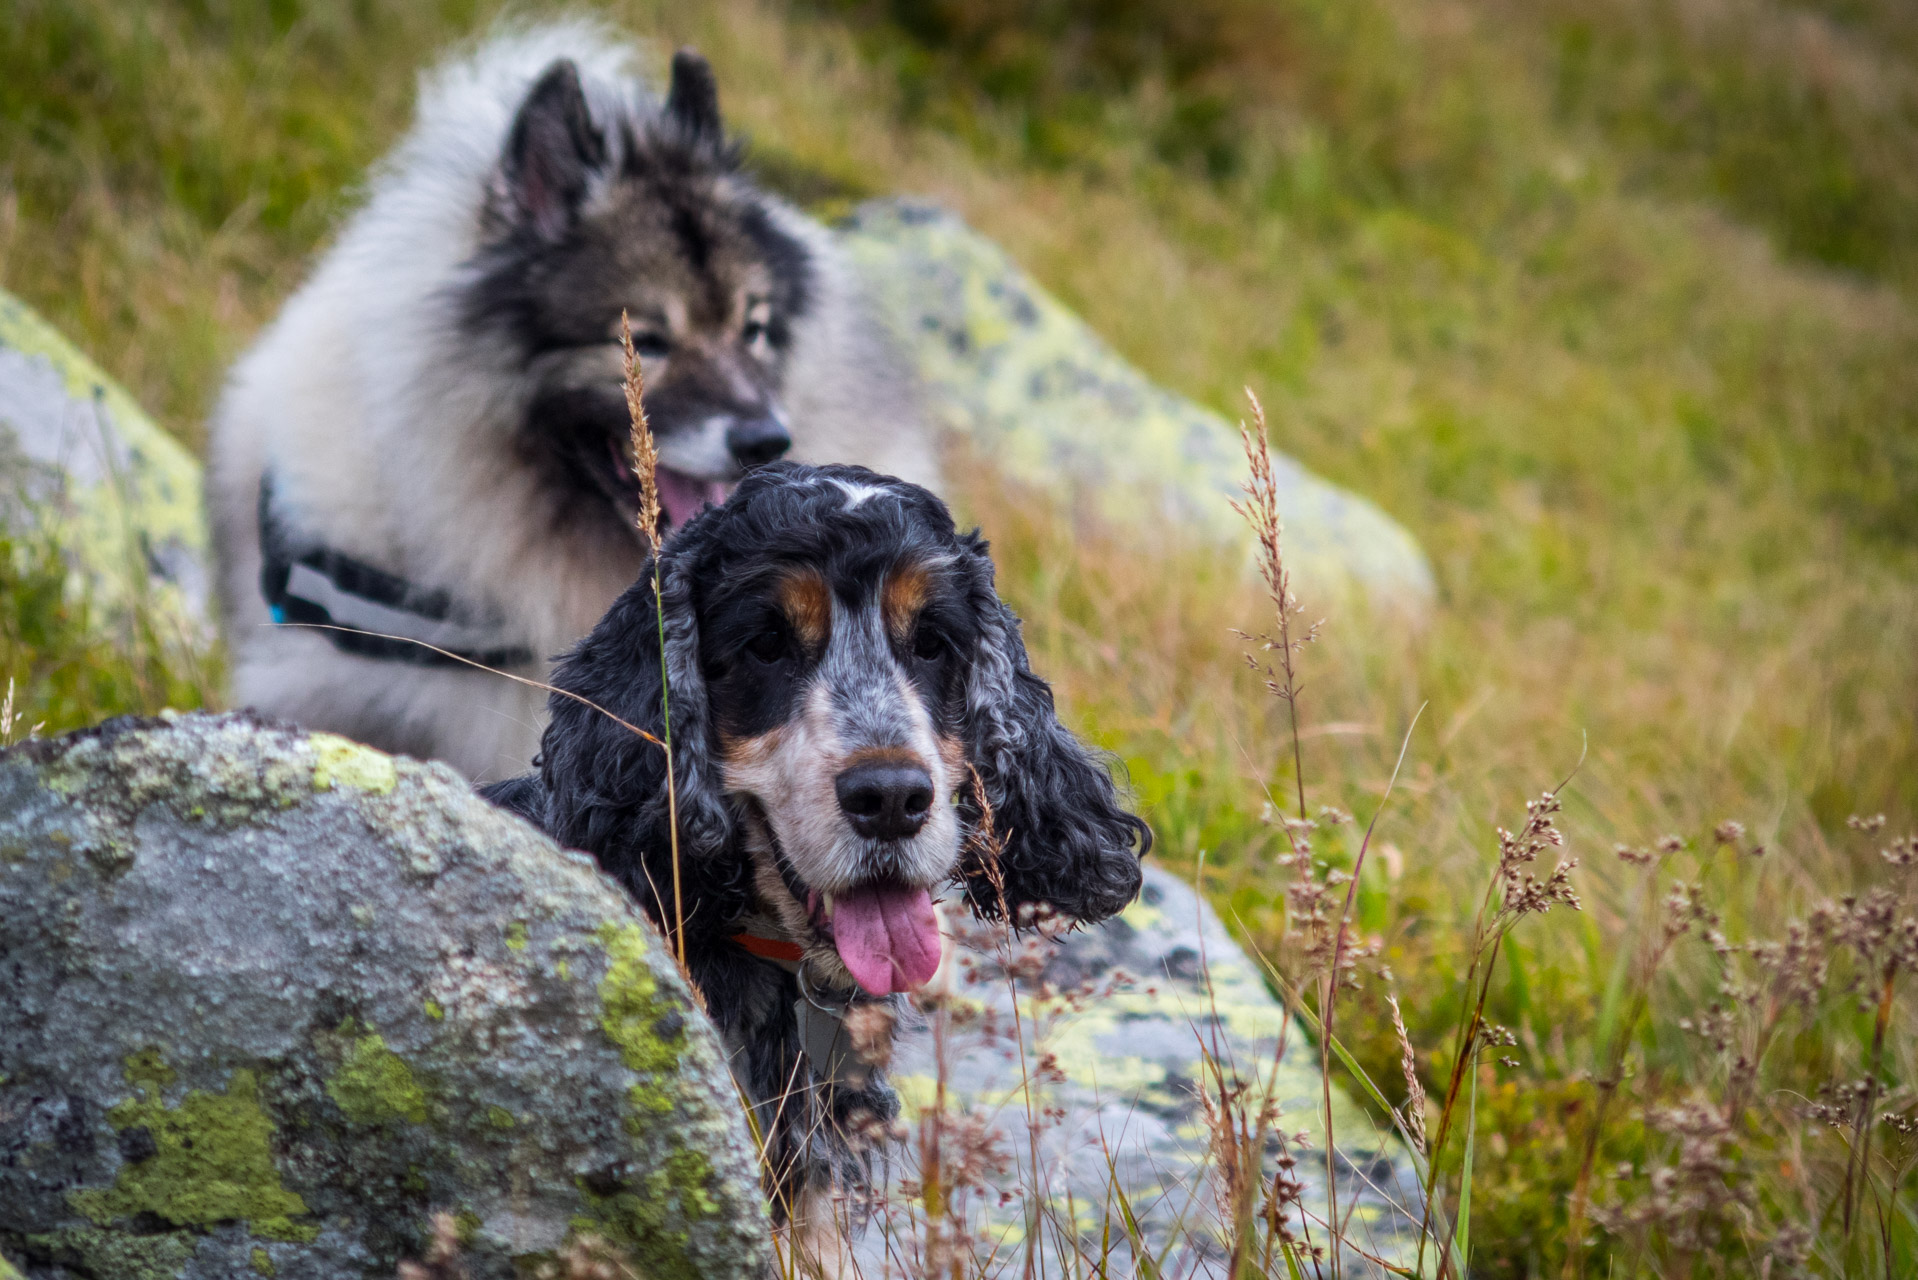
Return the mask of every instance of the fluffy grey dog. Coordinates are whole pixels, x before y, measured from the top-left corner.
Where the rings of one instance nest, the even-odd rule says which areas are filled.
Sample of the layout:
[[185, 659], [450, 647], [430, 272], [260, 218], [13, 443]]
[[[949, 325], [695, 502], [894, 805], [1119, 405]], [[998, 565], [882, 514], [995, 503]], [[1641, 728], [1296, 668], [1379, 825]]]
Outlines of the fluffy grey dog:
[[645, 563], [620, 373], [619, 318], [627, 312], [644, 369], [666, 522], [674, 527], [725, 495], [747, 469], [780, 457], [855, 462], [926, 485], [936, 482], [934, 456], [905, 369], [824, 229], [751, 182], [722, 126], [712, 71], [695, 53], [678, 54], [663, 102], [631, 71], [631, 51], [591, 24], [560, 24], [502, 37], [425, 79], [416, 126], [371, 181], [368, 198], [312, 275], [234, 370], [212, 426], [210, 493], [236, 702], [395, 751], [447, 760], [478, 781], [522, 772], [539, 742], [545, 695], [412, 643], [417, 639], [485, 665], [543, 680], [549, 660], [587, 632]]

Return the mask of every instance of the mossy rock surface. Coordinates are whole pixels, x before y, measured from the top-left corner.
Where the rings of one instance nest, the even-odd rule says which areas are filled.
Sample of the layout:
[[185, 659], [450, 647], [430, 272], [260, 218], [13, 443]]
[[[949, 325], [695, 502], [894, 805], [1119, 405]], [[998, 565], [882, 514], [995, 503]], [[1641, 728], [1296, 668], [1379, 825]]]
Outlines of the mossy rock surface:
[[[1242, 498], [1247, 467], [1237, 429], [1219, 414], [1156, 384], [1025, 272], [996, 244], [944, 209], [909, 200], [879, 199], [860, 206], [837, 232], [919, 372], [935, 420], [1010, 478], [1063, 501], [1096, 511], [1115, 527], [1158, 536], [1170, 525], [1205, 541], [1251, 549], [1250, 537], [1231, 503]], [[1272, 459], [1289, 564], [1316, 595], [1356, 588], [1375, 605], [1416, 615], [1428, 608], [1435, 591], [1432, 569], [1416, 539], [1374, 504], [1315, 475], [1292, 458], [1276, 453]]]
[[74, 345], [16, 297], [0, 289], [0, 534], [51, 539], [64, 553], [79, 589], [109, 611], [138, 607], [205, 641], [211, 639], [206, 620], [210, 579], [199, 462], [145, 414], [132, 397]]
[[[1044, 1187], [1034, 1277], [1064, 1280], [1081, 1273], [1078, 1257], [1105, 1258], [1109, 1275], [1156, 1274], [1167, 1280], [1226, 1275], [1232, 1243], [1217, 1210], [1212, 1121], [1199, 1094], [1218, 1090], [1211, 1059], [1237, 1084], [1250, 1115], [1271, 1104], [1285, 1135], [1307, 1135], [1309, 1145], [1266, 1144], [1263, 1176], [1269, 1180], [1289, 1153], [1306, 1208], [1322, 1215], [1325, 1204], [1325, 1106], [1331, 1107], [1339, 1210], [1348, 1232], [1341, 1262], [1346, 1276], [1384, 1277], [1376, 1258], [1407, 1269], [1415, 1267], [1422, 1202], [1419, 1171], [1405, 1146], [1369, 1118], [1336, 1082], [1328, 1090], [1315, 1045], [1268, 990], [1261, 967], [1234, 941], [1215, 911], [1184, 882], [1148, 861], [1140, 896], [1124, 912], [1096, 926], [1051, 941], [1029, 935], [1018, 947], [1035, 979], [1007, 982], [1005, 945], [975, 925], [956, 928], [959, 958], [945, 978], [956, 1015], [941, 1042], [924, 1034], [903, 1039], [891, 1071], [910, 1127], [942, 1096], [948, 1109], [981, 1117], [1009, 1160], [984, 1174], [989, 1190], [970, 1205], [975, 1237], [996, 1243], [1001, 1258], [1021, 1258], [1033, 1210], [1030, 1187]], [[899, 1255], [892, 1267], [911, 1275], [925, 1264], [910, 1233], [874, 1231], [857, 1244], [868, 1277], [880, 1274], [887, 1249]], [[891, 1170], [897, 1180], [919, 1177], [919, 1150], [909, 1142]], [[1286, 1215], [1295, 1234], [1325, 1236], [1294, 1207]], [[1121, 1218], [1126, 1212], [1151, 1258], [1140, 1257]], [[1035, 1152], [1044, 1177], [1030, 1173]]]
[[477, 799], [454, 773], [250, 717], [197, 715], [112, 722], [89, 732], [0, 751], [0, 1253], [32, 1279], [150, 1280], [256, 1276], [391, 1277], [400, 1259], [418, 1253], [432, 1212], [454, 1212], [468, 1237], [468, 1263], [477, 1278], [524, 1275], [575, 1231], [591, 1230], [627, 1245], [650, 1279], [760, 1277], [771, 1252], [751, 1147], [719, 1044], [658, 937], [595, 866]]

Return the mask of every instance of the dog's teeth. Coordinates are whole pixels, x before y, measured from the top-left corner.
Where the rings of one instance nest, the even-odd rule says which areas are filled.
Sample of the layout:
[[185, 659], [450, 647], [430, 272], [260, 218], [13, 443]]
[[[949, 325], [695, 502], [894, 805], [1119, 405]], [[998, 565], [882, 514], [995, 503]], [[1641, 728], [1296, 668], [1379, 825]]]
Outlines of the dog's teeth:
[[834, 899], [832, 894], [829, 892], [823, 895], [823, 905], [825, 918], [830, 920], [834, 913]]

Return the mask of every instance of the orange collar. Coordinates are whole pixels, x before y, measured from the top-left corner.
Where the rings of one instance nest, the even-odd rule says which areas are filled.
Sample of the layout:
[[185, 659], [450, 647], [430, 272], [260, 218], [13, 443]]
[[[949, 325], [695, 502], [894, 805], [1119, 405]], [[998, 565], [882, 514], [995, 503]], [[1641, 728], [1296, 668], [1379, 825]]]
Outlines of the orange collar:
[[733, 934], [730, 940], [740, 946], [750, 954], [763, 959], [796, 963], [803, 958], [804, 950], [799, 944], [785, 940], [762, 937], [746, 933]]

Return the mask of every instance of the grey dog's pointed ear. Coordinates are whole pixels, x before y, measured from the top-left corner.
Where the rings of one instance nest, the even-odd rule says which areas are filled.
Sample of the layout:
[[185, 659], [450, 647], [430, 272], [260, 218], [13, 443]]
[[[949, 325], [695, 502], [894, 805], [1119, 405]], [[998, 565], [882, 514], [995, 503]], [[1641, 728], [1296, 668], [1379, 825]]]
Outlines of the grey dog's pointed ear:
[[[1114, 782], [1102, 762], [1058, 720], [1050, 687], [1030, 670], [1018, 618], [998, 599], [985, 543], [975, 534], [963, 540], [969, 552], [972, 606], [982, 625], [966, 688], [966, 751], [992, 810], [993, 834], [999, 843], [997, 872], [985, 865], [976, 840], [961, 871], [973, 909], [991, 918], [1007, 910], [1017, 922], [1024, 907], [1043, 907], [1088, 924], [1118, 913], [1137, 895], [1142, 879], [1140, 861], [1152, 843], [1148, 825], [1122, 807]], [[975, 799], [966, 800], [968, 822], [976, 825], [983, 816]]]
[[592, 119], [576, 65], [568, 58], [554, 62], [530, 89], [518, 111], [507, 140], [490, 201], [491, 212], [511, 229], [524, 229], [547, 241], [559, 241], [573, 228], [593, 174], [607, 166], [607, 141]]
[[670, 85], [664, 113], [681, 130], [687, 141], [716, 146], [723, 141], [723, 129], [720, 116], [716, 78], [710, 65], [704, 57], [691, 48], [681, 48], [672, 61]]

